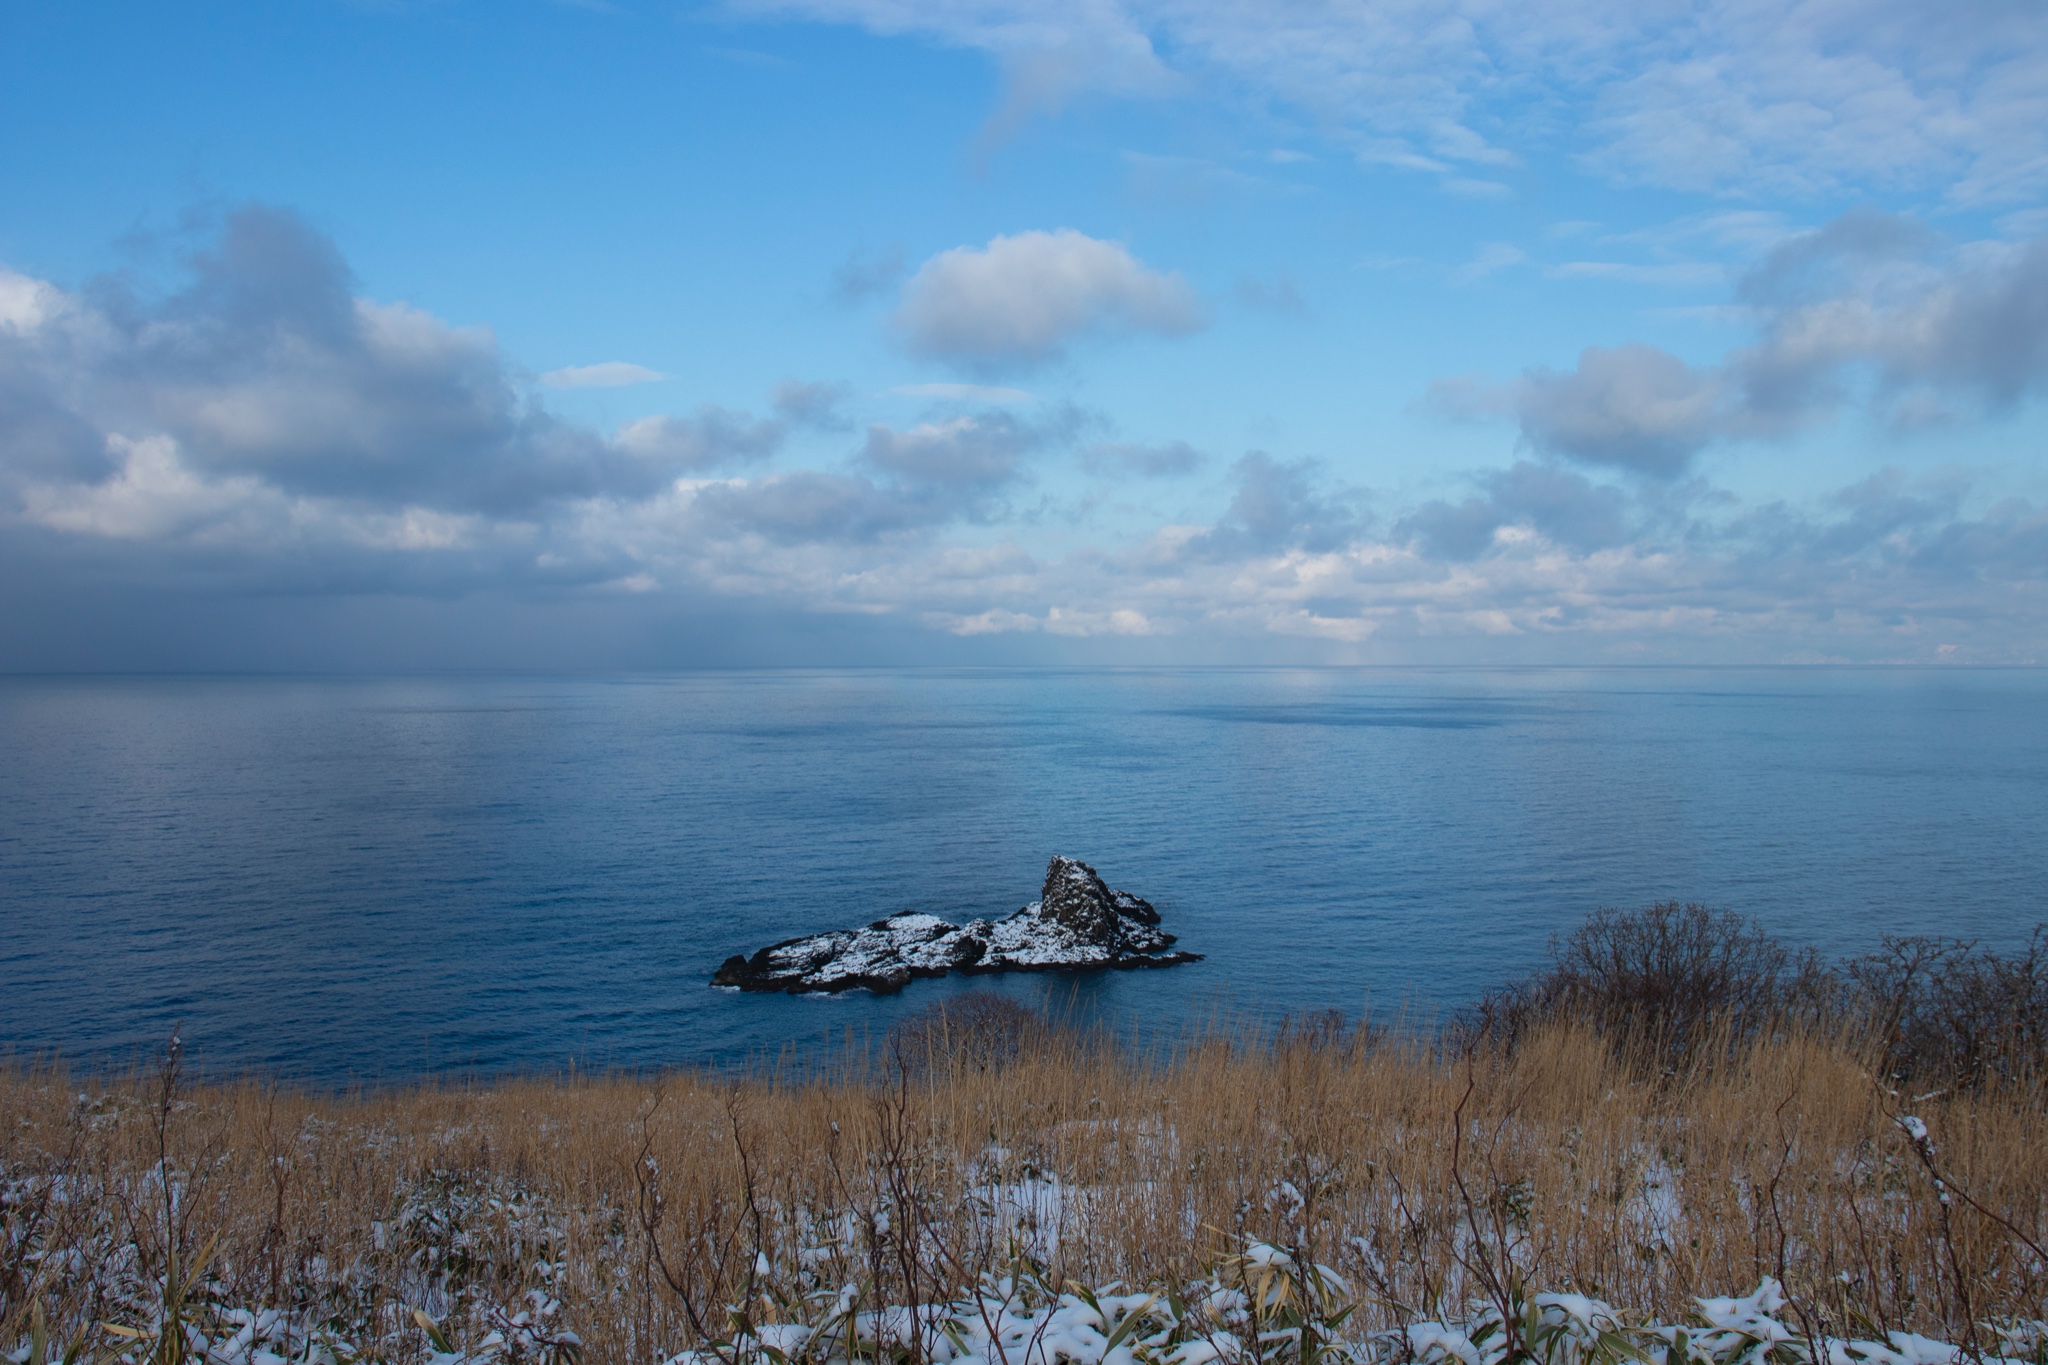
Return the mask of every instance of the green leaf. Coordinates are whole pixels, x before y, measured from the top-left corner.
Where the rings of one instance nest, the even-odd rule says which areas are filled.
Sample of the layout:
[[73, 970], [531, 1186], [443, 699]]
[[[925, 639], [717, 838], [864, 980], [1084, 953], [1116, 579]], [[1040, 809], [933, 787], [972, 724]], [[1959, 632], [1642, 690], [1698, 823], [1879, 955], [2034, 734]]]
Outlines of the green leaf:
[[1131, 1310], [1108, 1336], [1102, 1352], [1105, 1356], [1133, 1333], [1140, 1324], [1144, 1315], [1158, 1299], [1158, 1294], [1148, 1295], [1144, 1303]]

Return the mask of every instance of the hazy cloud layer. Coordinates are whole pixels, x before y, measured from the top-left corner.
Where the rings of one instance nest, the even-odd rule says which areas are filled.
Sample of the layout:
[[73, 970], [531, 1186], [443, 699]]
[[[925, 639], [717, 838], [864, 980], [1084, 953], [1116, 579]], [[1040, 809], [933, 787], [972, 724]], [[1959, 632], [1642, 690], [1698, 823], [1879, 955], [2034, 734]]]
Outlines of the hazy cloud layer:
[[1570, 371], [1535, 366], [1508, 384], [1467, 377], [1438, 381], [1428, 394], [1431, 406], [1459, 417], [1510, 417], [1537, 452], [1664, 477], [1679, 475], [1697, 453], [1718, 439], [1783, 437], [1834, 414], [1849, 402], [1867, 402], [1880, 420], [1907, 427], [2004, 412], [2048, 387], [2048, 241], [1949, 243], [1913, 220], [1861, 211], [1781, 243], [1741, 279], [1736, 296], [1757, 330], [1757, 340], [1704, 367], [1645, 344], [1586, 348]]
[[[1853, 370], [1894, 410], [1919, 396], [1980, 412], [2022, 402], [2043, 385], [2041, 244], [1953, 246], [1900, 220], [1857, 218], [1782, 245], [1742, 285], [1758, 339], [1705, 370], [1640, 347], [1587, 352], [1576, 366], [1466, 393], [1519, 420], [1543, 458], [1476, 474], [1454, 494], [1415, 500], [1351, 486], [1319, 464], [1249, 452], [1217, 472], [1187, 445], [1104, 442], [1105, 419], [1072, 408], [1006, 406], [853, 429], [838, 387], [788, 380], [761, 416], [720, 407], [640, 420], [609, 436], [551, 416], [523, 387], [487, 333], [356, 296], [332, 246], [288, 214], [251, 209], [230, 218], [181, 291], [153, 300], [109, 286], [81, 295], [0, 273], [0, 549], [15, 580], [47, 593], [147, 593], [159, 619], [264, 594], [375, 603], [481, 595], [504, 601], [668, 604], [722, 615], [896, 622], [966, 638], [1025, 634], [1143, 640], [1148, 650], [1240, 658], [1246, 640], [1296, 639], [1330, 657], [2048, 658], [2048, 509], [1979, 486], [1965, 470], [1917, 480], [1887, 471], [1810, 504], [1748, 503], [1676, 473], [1702, 441], [1804, 419], [1844, 401]], [[1098, 525], [1041, 479], [1038, 462], [1071, 455], [1103, 479], [1175, 477], [1174, 495], [1211, 510], [1186, 522]], [[787, 437], [799, 427], [842, 434], [836, 456], [790, 469]], [[51, 666], [32, 635], [0, 638], [7, 666]]]
[[1008, 404], [1031, 402], [1034, 395], [1028, 391], [1012, 387], [963, 383], [941, 382], [900, 385], [888, 390], [893, 395], [953, 402]]
[[709, 537], [757, 535], [782, 545], [827, 542], [861, 543], [943, 522], [955, 513], [950, 500], [885, 488], [866, 476], [810, 470], [771, 475], [753, 481], [735, 480], [706, 485], [693, 491], [686, 499], [689, 526]]
[[903, 248], [892, 246], [879, 252], [857, 251], [851, 254], [834, 270], [831, 282], [832, 298], [843, 306], [853, 306], [895, 288], [906, 272], [907, 264]]
[[907, 346], [915, 353], [989, 371], [1031, 366], [1057, 356], [1068, 343], [1083, 336], [1139, 332], [1182, 336], [1205, 325], [1199, 302], [1183, 279], [1149, 269], [1119, 243], [1094, 239], [1071, 229], [998, 235], [984, 248], [958, 247], [927, 260], [907, 284], [893, 323]]
[[1942, 9], [1900, 0], [1714, 0], [1683, 6], [1592, 0], [1537, 6], [1482, 0], [1398, 0], [1370, 5], [1319, 3], [1281, 6], [1234, 0], [733, 0], [740, 12], [811, 17], [989, 51], [1010, 73], [1010, 90], [993, 123], [998, 134], [1086, 89], [1142, 97], [1198, 85], [1292, 113], [1316, 130], [1335, 130], [1362, 159], [1438, 175], [1454, 193], [1488, 193], [1523, 156], [1562, 148], [1609, 178], [1695, 191], [1802, 195], [1873, 189], [1933, 192], [1964, 204], [2028, 199], [2048, 187], [2048, 35], [2033, 0], [1982, 0]]
[[629, 423], [618, 432], [614, 443], [622, 450], [653, 465], [675, 471], [696, 472], [730, 464], [759, 461], [775, 453], [787, 433], [783, 421], [758, 419], [708, 404], [693, 417], [652, 416]]
[[878, 424], [870, 428], [861, 457], [876, 469], [913, 483], [958, 490], [984, 490], [1001, 486], [1017, 478], [1024, 455], [1040, 443], [1040, 436], [1006, 412], [974, 417], [962, 417], [901, 430]]
[[1112, 442], [1096, 444], [1083, 449], [1080, 455], [1082, 466], [1092, 473], [1110, 475], [1133, 475], [1149, 478], [1168, 478], [1192, 473], [1203, 465], [1205, 457], [1184, 440], [1155, 445]]

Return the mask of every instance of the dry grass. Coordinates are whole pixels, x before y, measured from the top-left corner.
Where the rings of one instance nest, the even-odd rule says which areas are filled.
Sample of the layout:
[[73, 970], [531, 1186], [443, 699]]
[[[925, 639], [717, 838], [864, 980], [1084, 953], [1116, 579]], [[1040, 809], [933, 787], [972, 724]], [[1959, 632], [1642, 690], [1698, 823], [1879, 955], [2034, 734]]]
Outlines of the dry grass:
[[1443, 1314], [1516, 1286], [1590, 1294], [1659, 1321], [1681, 1321], [1693, 1295], [1735, 1293], [1777, 1275], [1802, 1332], [1869, 1335], [1902, 1328], [1969, 1344], [1987, 1320], [2041, 1317], [2048, 1227], [2048, 1154], [2040, 1089], [2013, 1085], [1914, 1105], [1933, 1146], [1923, 1155], [1856, 1048], [1831, 1038], [1776, 1037], [1690, 1075], [1633, 1066], [1587, 1030], [1555, 1025], [1528, 1032], [1513, 1050], [1450, 1054], [1429, 1046], [1311, 1030], [1250, 1041], [1210, 1039], [1150, 1060], [1054, 1033], [995, 1061], [979, 1046], [951, 1056], [928, 1030], [919, 1066], [857, 1079], [669, 1077], [528, 1080], [326, 1096], [249, 1083], [169, 1088], [161, 1075], [85, 1081], [38, 1069], [0, 1072], [0, 1178], [6, 1186], [1, 1347], [25, 1340], [38, 1310], [54, 1342], [101, 1350], [95, 1322], [148, 1324], [167, 1274], [205, 1282], [201, 1299], [285, 1312], [387, 1360], [428, 1349], [416, 1307], [457, 1347], [495, 1328], [547, 1357], [573, 1328], [590, 1362], [643, 1365], [727, 1330], [731, 1305], [767, 1321], [821, 1288], [876, 1304], [941, 1302], [1020, 1250], [1039, 1258], [1051, 1283], [1186, 1285], [1256, 1238], [1336, 1268], [1357, 1291], [1354, 1334]]

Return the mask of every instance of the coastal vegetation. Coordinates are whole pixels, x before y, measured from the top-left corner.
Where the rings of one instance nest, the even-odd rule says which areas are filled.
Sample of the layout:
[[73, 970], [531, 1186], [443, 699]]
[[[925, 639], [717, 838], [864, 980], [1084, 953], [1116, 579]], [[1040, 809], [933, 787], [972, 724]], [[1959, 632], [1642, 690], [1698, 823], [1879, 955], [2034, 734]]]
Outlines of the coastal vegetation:
[[2048, 1362], [2048, 962], [1935, 940], [1894, 940], [1872, 957], [1830, 965], [1698, 905], [1597, 914], [1540, 971], [1428, 1031], [1331, 1015], [1214, 1030], [1148, 1051], [1073, 1029], [998, 997], [955, 997], [871, 1047], [732, 1073], [520, 1077], [327, 1094], [250, 1079], [190, 1079], [175, 1039], [153, 1067], [117, 1076], [22, 1064], [0, 1071], [0, 1344], [19, 1365], [531, 1362], [816, 1361], [1313, 1365], [1347, 1361], [1575, 1365], [1899, 1365], [1998, 1357]]

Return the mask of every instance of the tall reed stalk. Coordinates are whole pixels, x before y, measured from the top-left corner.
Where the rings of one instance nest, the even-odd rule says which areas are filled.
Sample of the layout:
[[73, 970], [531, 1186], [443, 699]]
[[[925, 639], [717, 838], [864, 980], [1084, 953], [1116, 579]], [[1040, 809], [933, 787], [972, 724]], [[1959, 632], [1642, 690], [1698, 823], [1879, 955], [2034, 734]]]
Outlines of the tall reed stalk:
[[735, 1079], [707, 1074], [533, 1078], [322, 1095], [249, 1081], [188, 1085], [176, 1071], [101, 1078], [17, 1065], [0, 1075], [0, 1343], [72, 1342], [82, 1354], [177, 1365], [187, 1324], [292, 1343], [294, 1352], [416, 1360], [494, 1340], [543, 1361], [646, 1365], [684, 1348], [761, 1337], [778, 1323], [945, 1302], [978, 1283], [1155, 1287], [1166, 1293], [1246, 1267], [1246, 1247], [1269, 1246], [1347, 1286], [1346, 1332], [1368, 1334], [1498, 1301], [1505, 1312], [1536, 1289], [1590, 1295], [1659, 1321], [1683, 1320], [1697, 1295], [1730, 1294], [1776, 1277], [1801, 1332], [1814, 1340], [1908, 1330], [1981, 1349], [1999, 1320], [2041, 1317], [2048, 1288], [2048, 1095], [2030, 1078], [1916, 1099], [1885, 1082], [1881, 1047], [1848, 1032], [1783, 1028], [1701, 1049], [1676, 1069], [1660, 1045], [1629, 1046], [1566, 1019], [1526, 1025], [1510, 1047], [1328, 1027], [1203, 1035], [1155, 1056], [1048, 1027], [995, 1047], [927, 1029], [886, 1055], [820, 1075], [789, 1067]]

